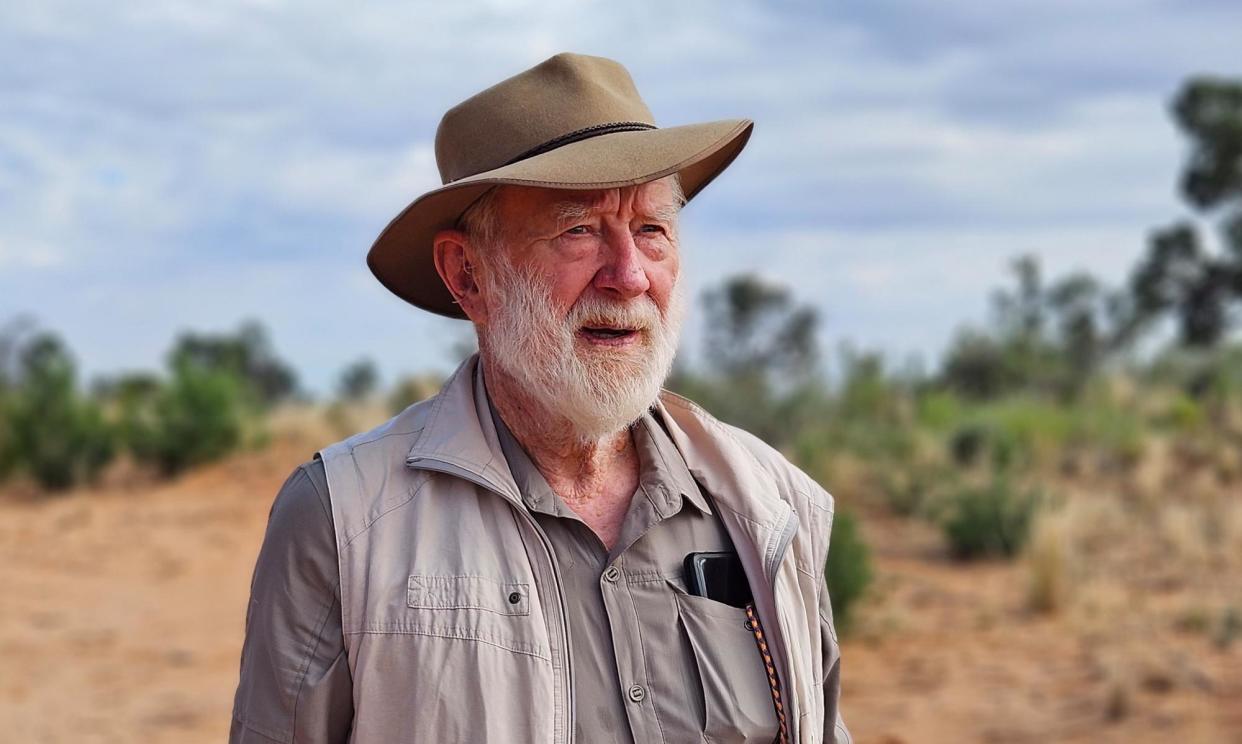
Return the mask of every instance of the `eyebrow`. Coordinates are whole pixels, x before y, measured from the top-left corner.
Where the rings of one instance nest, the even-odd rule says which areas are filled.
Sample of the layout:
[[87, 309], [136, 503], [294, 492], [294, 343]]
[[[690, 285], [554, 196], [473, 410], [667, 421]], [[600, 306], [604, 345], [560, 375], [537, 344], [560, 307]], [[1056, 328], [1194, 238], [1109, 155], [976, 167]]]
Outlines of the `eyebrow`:
[[681, 210], [681, 205], [675, 203], [666, 204], [659, 207], [652, 211], [651, 217], [658, 221], [668, 223], [675, 223]]
[[557, 203], [552, 207], [552, 214], [557, 218], [558, 223], [575, 222], [591, 215], [594, 211], [591, 206], [585, 203], [576, 201], [565, 201]]

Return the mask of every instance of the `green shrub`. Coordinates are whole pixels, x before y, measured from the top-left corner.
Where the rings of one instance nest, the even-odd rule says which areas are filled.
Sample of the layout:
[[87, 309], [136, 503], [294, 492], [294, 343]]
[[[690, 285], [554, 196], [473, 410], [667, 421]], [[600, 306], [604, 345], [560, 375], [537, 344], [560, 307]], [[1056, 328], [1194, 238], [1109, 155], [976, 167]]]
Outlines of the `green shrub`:
[[1156, 422], [1159, 426], [1180, 434], [1190, 433], [1201, 429], [1206, 421], [1204, 406], [1184, 392], [1179, 390], [1169, 403], [1166, 409], [1157, 415]]
[[1061, 450], [1071, 436], [1072, 422], [1069, 409], [1033, 396], [1018, 396], [996, 407], [992, 412], [995, 439], [992, 454], [993, 466], [999, 468], [1033, 466], [1042, 456], [1049, 457]]
[[916, 414], [918, 423], [922, 426], [937, 432], [946, 432], [962, 417], [962, 405], [960, 399], [950, 391], [944, 390], [929, 390], [917, 398], [916, 405]]
[[75, 365], [59, 339], [50, 334], [39, 334], [31, 339], [20, 352], [19, 370], [16, 382], [4, 395], [2, 424], [5, 430], [1, 440], [3, 468], [23, 468], [48, 490], [61, 490], [94, 478], [115, 453], [114, 431], [105, 421], [98, 405], [82, 396], [77, 389]]
[[12, 431], [10, 410], [12, 406], [12, 396], [7, 389], [0, 388], [0, 483], [8, 478], [17, 466], [17, 456]]
[[220, 458], [242, 444], [248, 413], [244, 382], [232, 373], [183, 361], [175, 367], [173, 376], [166, 384], [137, 392], [122, 402], [122, 429], [127, 444], [137, 460], [154, 465], [165, 475], [172, 475], [189, 467]]
[[228, 374], [240, 381], [243, 392], [263, 408], [268, 408], [297, 394], [297, 377], [291, 366], [278, 357], [263, 325], [253, 319], [242, 323], [235, 333], [214, 334], [184, 333], [177, 338], [167, 357], [169, 369], [176, 370], [189, 365], [199, 369]]
[[1011, 557], [1019, 551], [1027, 540], [1039, 498], [1037, 492], [1032, 490], [1017, 493], [1006, 478], [996, 477], [988, 485], [980, 487], [966, 486], [949, 497], [943, 527], [952, 554], [960, 560], [991, 556]]
[[893, 513], [900, 516], [917, 516], [926, 514], [936, 483], [948, 480], [948, 475], [942, 472], [940, 468], [923, 465], [911, 465], [907, 467], [886, 467], [879, 471], [878, 478], [885, 497], [886, 504]]
[[834, 517], [829, 549], [825, 569], [825, 578], [830, 597], [835, 625], [840, 632], [848, 632], [852, 619], [852, 609], [865, 592], [873, 578], [870, 550], [861, 536], [857, 520], [852, 513], [838, 511]]
[[955, 464], [964, 467], [969, 467], [978, 463], [989, 440], [989, 432], [987, 428], [977, 423], [972, 422], [963, 425], [953, 432], [949, 441], [949, 449], [952, 460]]

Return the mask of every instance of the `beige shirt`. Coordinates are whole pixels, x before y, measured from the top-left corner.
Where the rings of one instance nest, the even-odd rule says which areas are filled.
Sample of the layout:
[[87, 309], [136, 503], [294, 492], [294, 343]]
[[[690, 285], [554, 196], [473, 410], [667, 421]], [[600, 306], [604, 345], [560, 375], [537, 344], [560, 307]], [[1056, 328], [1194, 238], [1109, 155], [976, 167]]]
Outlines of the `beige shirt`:
[[[571, 508], [554, 492], [496, 412], [491, 408], [500, 444], [524, 502], [552, 544], [566, 596], [574, 677], [577, 741], [605, 744], [700, 741], [704, 731], [737, 742], [772, 742], [777, 733], [777, 721], [760, 654], [745, 621], [745, 611], [713, 600], [687, 596], [682, 567], [685, 554], [696, 551], [733, 551], [733, 544], [667, 434], [648, 411], [631, 429], [639, 464], [639, 483], [622, 524], [619, 539], [611, 551]], [[707, 721], [703, 676], [721, 674], [733, 684], [729, 699], [707, 701], [714, 715]]]

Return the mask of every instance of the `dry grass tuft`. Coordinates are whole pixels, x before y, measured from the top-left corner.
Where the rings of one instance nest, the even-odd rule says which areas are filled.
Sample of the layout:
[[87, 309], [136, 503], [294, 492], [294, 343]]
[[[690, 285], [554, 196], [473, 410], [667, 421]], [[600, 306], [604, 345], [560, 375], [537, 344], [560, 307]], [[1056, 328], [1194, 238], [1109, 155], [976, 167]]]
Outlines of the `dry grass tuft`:
[[1023, 557], [1027, 574], [1027, 601], [1032, 610], [1043, 613], [1055, 613], [1062, 609], [1069, 598], [1072, 590], [1076, 559], [1072, 532], [1074, 528], [1072, 510], [1064, 508], [1044, 511], [1038, 515]]
[[313, 447], [322, 447], [358, 432], [367, 430], [381, 423], [392, 415], [381, 402], [365, 402], [317, 404], [300, 403], [281, 406], [269, 416], [268, 425], [273, 437]]

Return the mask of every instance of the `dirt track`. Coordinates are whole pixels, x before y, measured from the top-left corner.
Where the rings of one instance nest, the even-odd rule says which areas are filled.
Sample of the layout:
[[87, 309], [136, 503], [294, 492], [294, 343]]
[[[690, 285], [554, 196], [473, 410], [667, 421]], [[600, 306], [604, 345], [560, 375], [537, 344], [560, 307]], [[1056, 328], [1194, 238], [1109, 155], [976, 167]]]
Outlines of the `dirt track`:
[[[0, 739], [15, 742], [223, 742], [227, 733], [250, 576], [272, 498], [288, 472], [314, 449], [305, 443], [278, 440], [268, 450], [195, 472], [173, 483], [136, 488], [117, 485], [36, 501], [0, 496], [0, 581], [5, 588], [0, 608]], [[866, 524], [877, 553], [882, 599], [867, 611], [867, 627], [844, 645], [845, 715], [859, 742], [1176, 742], [1180, 744], [1242, 742], [1242, 644], [1215, 651], [1201, 635], [1145, 636], [1141, 625], [1101, 636], [1067, 628], [1067, 621], [1033, 618], [1022, 610], [1021, 589], [1014, 565], [963, 567], [940, 559], [934, 537], [923, 526], [876, 517]]]

